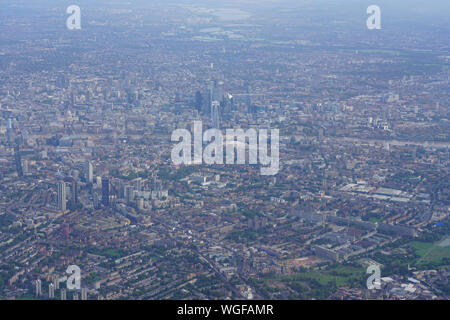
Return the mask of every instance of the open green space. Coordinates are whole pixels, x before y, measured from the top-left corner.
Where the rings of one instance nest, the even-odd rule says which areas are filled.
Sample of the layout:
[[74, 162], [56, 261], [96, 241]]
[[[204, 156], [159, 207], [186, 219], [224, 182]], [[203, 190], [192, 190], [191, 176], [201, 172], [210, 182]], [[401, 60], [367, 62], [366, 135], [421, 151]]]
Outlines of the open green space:
[[311, 298], [326, 299], [339, 287], [347, 285], [358, 286], [362, 284], [366, 277], [365, 269], [359, 266], [346, 264], [336, 264], [324, 270], [305, 270], [289, 275], [277, 276], [268, 274], [266, 278], [258, 282], [257, 286], [269, 295], [277, 291], [279, 286], [290, 287], [292, 294], [289, 298], [298, 299], [307, 299]]
[[443, 246], [439, 245], [446, 239], [442, 239], [444, 240], [432, 243], [416, 241], [411, 243], [410, 246], [414, 249], [416, 254], [418, 257], [415, 262], [416, 267], [420, 267], [432, 264], [437, 266], [444, 267], [450, 266], [450, 246]]

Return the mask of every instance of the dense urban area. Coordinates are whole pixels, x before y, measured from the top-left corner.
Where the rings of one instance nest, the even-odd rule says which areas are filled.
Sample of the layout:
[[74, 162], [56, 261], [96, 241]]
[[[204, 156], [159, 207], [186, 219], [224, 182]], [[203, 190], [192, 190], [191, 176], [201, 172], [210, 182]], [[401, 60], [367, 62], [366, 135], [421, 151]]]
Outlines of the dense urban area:
[[[345, 7], [298, 1], [280, 9], [270, 2], [242, 1], [240, 6], [213, 7], [210, 1], [187, 2], [113, 1], [103, 6], [97, 2], [80, 1], [82, 29], [70, 31], [66, 26], [68, 1], [51, 1], [41, 8], [38, 1], [12, 1], [1, 6], [0, 18], [0, 299], [195, 299], [450, 299], [449, 61], [450, 28], [448, 14], [434, 20], [420, 15], [417, 23], [383, 14], [382, 30], [367, 30], [366, 1], [349, 1]], [[203, 129], [242, 129], [248, 133], [279, 128], [279, 171], [273, 175], [261, 175], [261, 164], [174, 164], [170, 156], [175, 145], [171, 134], [178, 129], [193, 130], [194, 121], [202, 121]], [[75, 265], [81, 270], [81, 288], [67, 289], [68, 267]], [[367, 288], [367, 267], [376, 265], [382, 271], [377, 289]]]

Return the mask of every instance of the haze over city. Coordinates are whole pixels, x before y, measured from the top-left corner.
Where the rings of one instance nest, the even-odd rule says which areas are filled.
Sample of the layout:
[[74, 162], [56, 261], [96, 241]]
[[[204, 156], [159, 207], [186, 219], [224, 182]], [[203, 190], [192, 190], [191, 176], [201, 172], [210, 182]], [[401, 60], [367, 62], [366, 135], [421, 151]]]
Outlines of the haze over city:
[[[450, 1], [222, 0], [113, 1], [17, 0], [0, 2], [0, 270], [0, 300], [274, 300], [448, 300], [450, 296], [449, 87]], [[187, 307], [178, 314], [190, 314]]]

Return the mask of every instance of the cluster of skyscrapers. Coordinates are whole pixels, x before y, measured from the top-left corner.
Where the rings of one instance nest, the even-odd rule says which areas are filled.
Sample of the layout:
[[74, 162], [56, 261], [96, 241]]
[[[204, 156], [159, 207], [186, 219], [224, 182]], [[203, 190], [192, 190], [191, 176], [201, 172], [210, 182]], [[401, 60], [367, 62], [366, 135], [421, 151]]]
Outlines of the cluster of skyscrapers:
[[[223, 82], [215, 80], [208, 81], [208, 83], [204, 91], [197, 91], [195, 95], [195, 100], [194, 104], [197, 111], [210, 116], [212, 128], [220, 129], [222, 120], [230, 116], [233, 111], [235, 111], [235, 103], [233, 95], [223, 89]], [[247, 94], [242, 94], [246, 97], [248, 106], [248, 111], [251, 112], [251, 99], [249, 86], [247, 86], [248, 92]]]

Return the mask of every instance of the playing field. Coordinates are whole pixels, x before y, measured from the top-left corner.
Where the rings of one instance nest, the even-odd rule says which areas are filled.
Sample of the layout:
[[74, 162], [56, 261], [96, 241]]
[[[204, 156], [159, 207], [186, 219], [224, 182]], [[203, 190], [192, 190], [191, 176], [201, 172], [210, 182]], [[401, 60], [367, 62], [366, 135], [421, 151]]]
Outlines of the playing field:
[[450, 240], [448, 237], [447, 239], [434, 243], [420, 242], [416, 241], [411, 243], [411, 246], [419, 257], [416, 262], [416, 265], [419, 266], [425, 265], [431, 263], [435, 264], [439, 264], [444, 263], [444, 258], [450, 258]]

